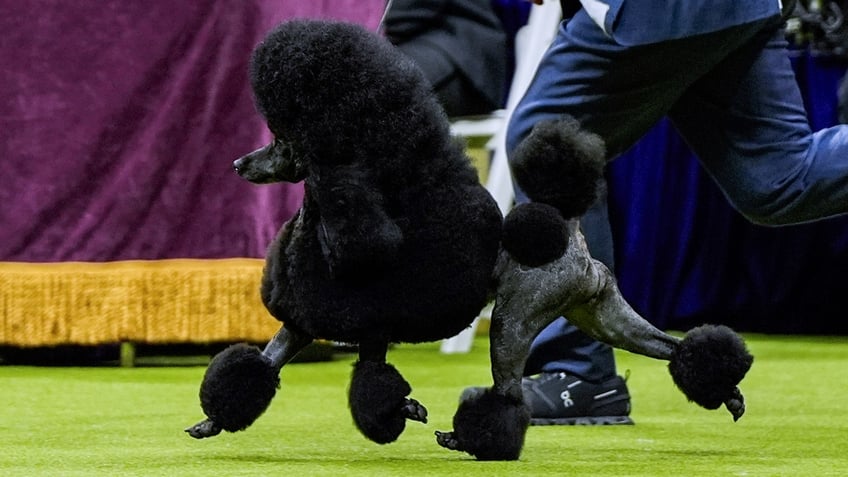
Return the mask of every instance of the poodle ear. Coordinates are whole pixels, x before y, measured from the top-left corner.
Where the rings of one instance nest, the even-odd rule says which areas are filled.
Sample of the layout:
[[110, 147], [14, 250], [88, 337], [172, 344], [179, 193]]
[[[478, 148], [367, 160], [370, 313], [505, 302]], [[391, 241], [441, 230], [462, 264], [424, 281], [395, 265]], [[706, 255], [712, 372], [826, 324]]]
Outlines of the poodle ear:
[[403, 234], [400, 228], [384, 209], [382, 192], [371, 185], [362, 172], [352, 168], [337, 167], [318, 180], [312, 190], [320, 216], [318, 235], [322, 253], [334, 278], [342, 278], [351, 272], [361, 279], [363, 272], [378, 273], [395, 263], [403, 240]]
[[513, 153], [510, 163], [516, 183], [532, 201], [548, 204], [557, 208], [566, 219], [582, 215], [596, 200], [602, 183], [604, 167], [606, 162], [604, 142], [600, 137], [583, 129], [575, 119], [569, 116], [565, 116], [559, 119], [541, 121], [535, 125], [529, 136], [520, 143]]
[[370, 274], [377, 274], [395, 262], [403, 237], [402, 232], [398, 226], [388, 218], [382, 208], [372, 208], [364, 212], [350, 212], [340, 215], [330, 214], [330, 218], [322, 214], [318, 236], [322, 252], [330, 271], [330, 275], [335, 278], [343, 278], [353, 273], [358, 279]]

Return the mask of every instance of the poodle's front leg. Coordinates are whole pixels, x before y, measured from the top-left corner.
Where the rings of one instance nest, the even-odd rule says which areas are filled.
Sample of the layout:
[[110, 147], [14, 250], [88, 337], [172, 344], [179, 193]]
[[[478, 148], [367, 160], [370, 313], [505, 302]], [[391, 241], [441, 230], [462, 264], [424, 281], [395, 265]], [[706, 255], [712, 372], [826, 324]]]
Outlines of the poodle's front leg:
[[495, 305], [490, 331], [490, 351], [494, 386], [490, 389], [478, 388], [464, 395], [453, 420], [454, 430], [450, 432], [436, 432], [437, 442], [448, 449], [464, 451], [481, 460], [515, 460], [519, 458], [531, 413], [524, 402], [521, 382], [530, 345], [534, 337], [557, 316], [553, 310], [533, 309], [533, 305], [525, 301], [506, 298], [501, 295]]
[[314, 339], [299, 331], [283, 326], [261, 352], [257, 347], [244, 344], [238, 344], [231, 346], [215, 356], [207, 369], [200, 391], [201, 406], [208, 418], [184, 430], [196, 439], [211, 437], [218, 434], [223, 430], [233, 432], [247, 428], [265, 411], [273, 398], [279, 385], [279, 373], [282, 367]]
[[359, 430], [369, 439], [380, 444], [390, 443], [396, 440], [403, 431], [407, 419], [427, 423], [427, 409], [417, 401], [407, 397], [411, 392], [411, 386], [392, 365], [386, 362], [387, 342], [382, 341], [360, 343], [360, 359], [354, 365], [349, 392], [349, 405], [354, 422]]
[[306, 334], [283, 326], [266, 345], [261, 354], [268, 359], [273, 367], [278, 371], [308, 345], [312, 343], [313, 338]]

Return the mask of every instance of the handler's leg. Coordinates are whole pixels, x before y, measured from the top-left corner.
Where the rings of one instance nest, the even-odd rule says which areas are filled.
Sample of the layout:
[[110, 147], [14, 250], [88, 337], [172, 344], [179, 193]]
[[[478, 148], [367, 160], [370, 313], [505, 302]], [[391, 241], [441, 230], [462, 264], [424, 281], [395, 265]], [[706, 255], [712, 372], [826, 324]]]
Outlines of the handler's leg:
[[768, 225], [782, 225], [816, 220], [848, 212], [848, 126], [842, 125], [811, 133], [799, 88], [786, 52], [786, 42], [782, 28], [770, 28], [737, 51], [691, 88], [680, 100], [669, 115], [734, 206], [753, 222]]
[[[584, 128], [602, 136], [610, 159], [634, 143], [668, 111], [688, 86], [735, 48], [750, 38], [759, 26], [750, 25], [711, 35], [637, 48], [627, 48], [614, 44], [583, 11], [579, 11], [570, 21], [561, 25], [556, 40], [544, 57], [533, 82], [512, 116], [507, 136], [508, 157], [538, 121], [568, 115], [577, 119]], [[545, 329], [533, 342], [525, 374], [541, 373], [538, 377], [523, 380], [524, 392], [536, 421], [542, 419], [566, 423], [591, 416], [622, 417], [616, 423], [629, 422], [629, 395], [624, 381], [616, 375], [614, 356], [611, 348], [590, 338], [565, 320], [559, 320]], [[597, 213], [604, 203], [587, 213], [582, 222], [591, 254], [612, 269], [612, 239], [606, 214]], [[594, 399], [598, 395], [610, 396], [607, 401], [599, 402]], [[516, 195], [519, 200], [525, 199], [519, 190]]]
[[538, 121], [569, 115], [578, 120], [583, 128], [600, 136], [606, 145], [608, 158], [612, 159], [635, 143], [668, 112], [691, 85], [721, 62], [731, 52], [748, 42], [767, 21], [758, 22], [696, 37], [637, 47], [625, 47], [613, 42], [588, 16], [583, 9], [562, 24], [553, 43], [542, 59], [531, 85], [511, 116], [506, 139], [508, 157]]

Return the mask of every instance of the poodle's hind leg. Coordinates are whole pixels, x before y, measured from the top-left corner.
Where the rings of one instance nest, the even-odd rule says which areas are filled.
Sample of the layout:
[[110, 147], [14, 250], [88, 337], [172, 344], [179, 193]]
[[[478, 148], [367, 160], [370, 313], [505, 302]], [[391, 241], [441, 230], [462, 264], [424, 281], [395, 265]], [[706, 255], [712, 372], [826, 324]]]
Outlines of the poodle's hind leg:
[[406, 419], [427, 423], [427, 409], [417, 401], [407, 397], [411, 391], [411, 386], [392, 365], [385, 361], [388, 343], [360, 343], [360, 359], [354, 365], [349, 392], [349, 404], [354, 422], [362, 434], [376, 443], [383, 444], [395, 441], [404, 430]]
[[237, 344], [229, 347], [214, 357], [207, 369], [200, 390], [201, 407], [208, 418], [184, 430], [196, 439], [211, 437], [218, 434], [223, 430], [234, 432], [247, 428], [265, 411], [273, 398], [279, 385], [279, 373], [282, 367], [313, 340], [310, 336], [283, 326], [261, 352], [258, 347], [242, 344]]
[[491, 363], [494, 385], [491, 389], [477, 388], [464, 394], [453, 420], [454, 430], [450, 432], [436, 432], [437, 442], [442, 446], [452, 450], [465, 451], [480, 460], [515, 460], [519, 458], [530, 419], [530, 411], [524, 402], [521, 381], [530, 345], [534, 337], [557, 316], [549, 310], [526, 310], [527, 303], [517, 303], [521, 300], [502, 299], [500, 295], [493, 311], [490, 333], [490, 347]]
[[601, 280], [593, 281], [599, 285], [592, 299], [568, 312], [569, 321], [594, 338], [615, 347], [646, 356], [669, 361], [669, 371], [675, 383], [688, 399], [707, 409], [715, 409], [724, 404], [736, 422], [745, 412], [744, 397], [737, 386], [751, 367], [753, 359], [741, 337], [727, 326], [703, 325], [689, 330], [682, 339], [670, 335], [656, 328], [634, 311], [622, 296], [609, 272], [601, 265], [596, 263], [597, 268], [603, 272]]

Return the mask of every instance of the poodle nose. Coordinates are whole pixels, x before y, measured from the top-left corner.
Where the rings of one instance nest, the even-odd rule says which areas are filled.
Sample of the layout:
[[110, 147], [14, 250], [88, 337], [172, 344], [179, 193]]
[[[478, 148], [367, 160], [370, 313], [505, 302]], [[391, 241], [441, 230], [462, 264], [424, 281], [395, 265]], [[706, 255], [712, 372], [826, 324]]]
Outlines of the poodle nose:
[[238, 175], [240, 172], [240, 160], [237, 160], [233, 162], [233, 169]]

